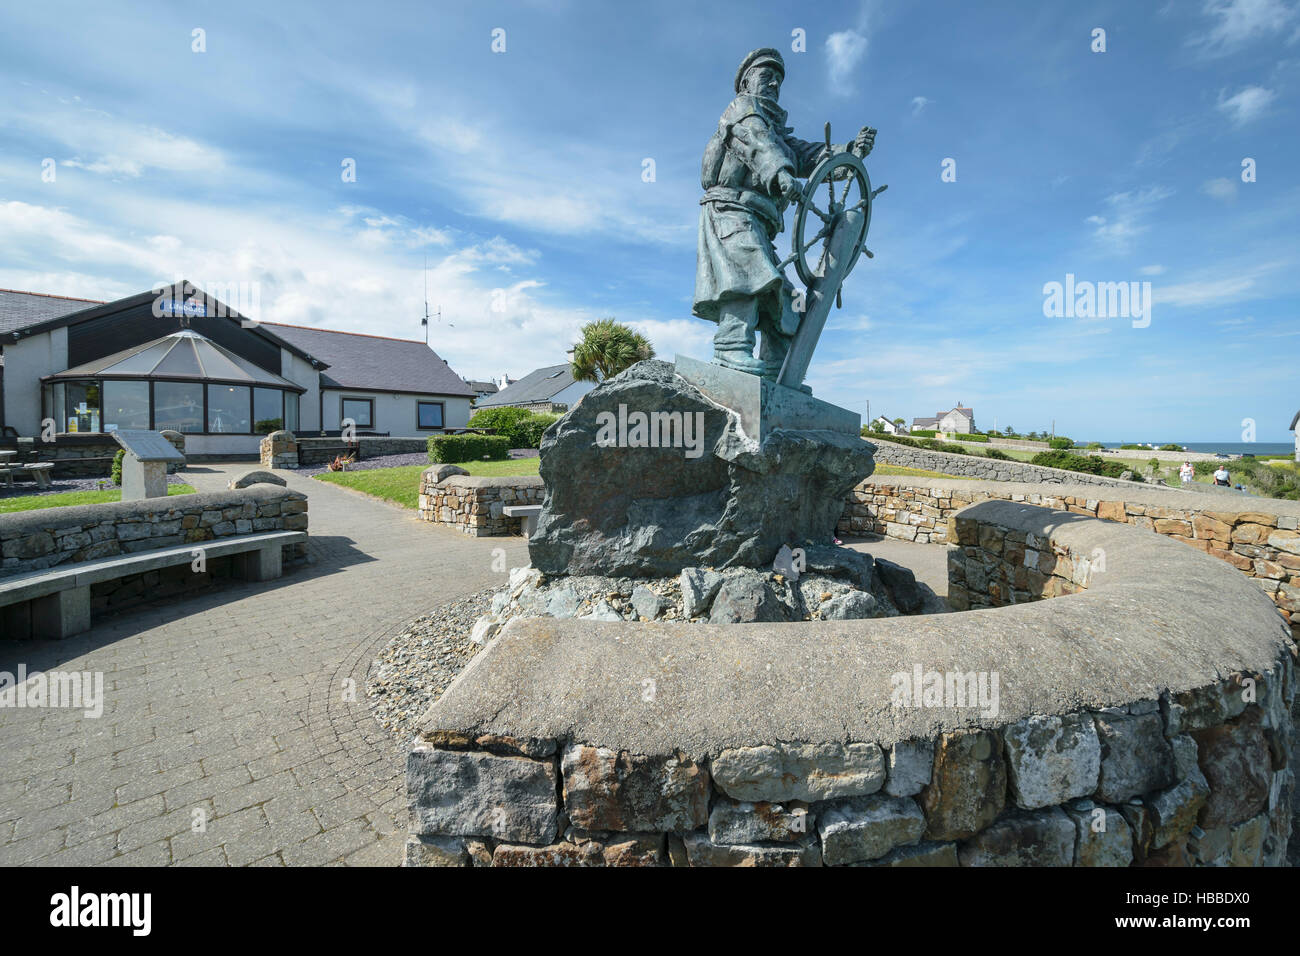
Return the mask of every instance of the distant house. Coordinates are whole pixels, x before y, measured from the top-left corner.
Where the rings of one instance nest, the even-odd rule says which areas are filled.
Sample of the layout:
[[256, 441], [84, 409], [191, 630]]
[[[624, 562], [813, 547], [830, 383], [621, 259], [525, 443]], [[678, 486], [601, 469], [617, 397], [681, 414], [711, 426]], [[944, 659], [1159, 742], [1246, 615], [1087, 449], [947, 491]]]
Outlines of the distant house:
[[496, 383], [492, 381], [480, 381], [465, 379], [466, 383], [475, 394], [476, 398], [476, 405], [495, 394], [500, 390]]
[[1295, 454], [1294, 458], [1295, 462], [1300, 463], [1300, 411], [1298, 411], [1291, 421], [1290, 428], [1295, 434]]
[[570, 365], [566, 363], [535, 370], [512, 384], [485, 398], [478, 401], [476, 407], [480, 409], [507, 406], [518, 407], [540, 412], [564, 412], [577, 403], [581, 398], [595, 387], [595, 383], [578, 381], [573, 378]]
[[933, 417], [925, 418], [914, 418], [911, 430], [934, 430], [945, 433], [970, 434], [975, 433], [976, 429], [973, 409], [961, 406], [959, 402], [956, 407], [948, 411], [941, 411]]
[[896, 424], [893, 420], [882, 415], [875, 418], [872, 423], [874, 425], [879, 424], [881, 431], [886, 434], [900, 435], [904, 435], [908, 434], [908, 429], [906, 425], [902, 423]]

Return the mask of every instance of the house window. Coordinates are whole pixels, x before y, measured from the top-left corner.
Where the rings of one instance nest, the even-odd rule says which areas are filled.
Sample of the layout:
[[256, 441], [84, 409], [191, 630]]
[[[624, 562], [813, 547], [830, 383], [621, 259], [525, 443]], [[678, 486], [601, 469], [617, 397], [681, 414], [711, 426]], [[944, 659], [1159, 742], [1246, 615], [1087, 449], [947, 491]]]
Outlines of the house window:
[[211, 384], [207, 386], [208, 407], [207, 412], [208, 432], [222, 434], [247, 434], [251, 433], [250, 422], [250, 389], [246, 386], [219, 385]]
[[154, 429], [159, 430], [169, 429], [185, 433], [202, 433], [204, 429], [204, 386], [199, 383], [156, 381], [154, 385]]
[[440, 429], [444, 427], [444, 405], [440, 402], [428, 402], [422, 401], [417, 403], [417, 429]]
[[69, 432], [100, 432], [100, 394], [99, 383], [95, 381], [77, 382], [66, 382], [66, 419], [61, 425]]
[[342, 398], [341, 403], [341, 419], [353, 419], [357, 428], [373, 428], [373, 403], [372, 399]]
[[253, 391], [253, 410], [254, 432], [258, 434], [268, 434], [284, 427], [284, 418], [282, 404], [282, 397], [285, 393], [276, 389], [256, 387]]
[[150, 426], [150, 390], [148, 381], [114, 381], [110, 380], [103, 383], [103, 427], [105, 432], [110, 432], [120, 429], [141, 429], [148, 430]]
[[285, 406], [285, 428], [292, 432], [297, 432], [299, 425], [299, 397], [297, 393], [285, 391], [284, 396]]

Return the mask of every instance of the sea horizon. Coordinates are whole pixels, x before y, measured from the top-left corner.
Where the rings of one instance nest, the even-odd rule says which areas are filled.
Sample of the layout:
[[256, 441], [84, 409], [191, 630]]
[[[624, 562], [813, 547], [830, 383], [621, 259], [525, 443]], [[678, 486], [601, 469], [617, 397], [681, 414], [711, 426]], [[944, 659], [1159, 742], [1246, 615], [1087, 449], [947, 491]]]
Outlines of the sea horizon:
[[[1217, 442], [1211, 441], [1193, 442], [1161, 441], [1149, 443], [1158, 448], [1163, 444], [1177, 444], [1190, 452], [1236, 455], [1248, 454], [1257, 455], [1269, 455], [1292, 454], [1295, 446], [1290, 442], [1235, 442], [1229, 441]], [[1117, 442], [1104, 441], [1100, 442], [1104, 447], [1118, 449], [1124, 444], [1138, 444], [1142, 441], [1131, 439]]]

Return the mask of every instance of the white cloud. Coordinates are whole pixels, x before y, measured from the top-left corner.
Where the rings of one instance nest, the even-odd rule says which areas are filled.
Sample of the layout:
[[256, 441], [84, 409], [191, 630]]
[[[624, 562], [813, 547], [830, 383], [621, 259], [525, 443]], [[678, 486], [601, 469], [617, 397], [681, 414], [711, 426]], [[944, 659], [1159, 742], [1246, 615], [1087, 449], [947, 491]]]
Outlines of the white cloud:
[[1126, 254], [1131, 252], [1136, 238], [1149, 228], [1144, 222], [1158, 203], [1173, 195], [1173, 190], [1162, 186], [1153, 186], [1138, 190], [1112, 194], [1104, 200], [1109, 208], [1109, 215], [1090, 215], [1085, 221], [1094, 226], [1093, 239], [1106, 251], [1113, 254]]
[[1258, 86], [1249, 86], [1230, 97], [1225, 97], [1226, 91], [1220, 91], [1217, 108], [1226, 114], [1238, 126], [1244, 125], [1261, 116], [1276, 96], [1274, 91]]
[[1237, 301], [1250, 296], [1245, 295], [1255, 286], [1255, 276], [1241, 275], [1222, 279], [1197, 281], [1168, 286], [1157, 286], [1152, 290], [1155, 303], [1195, 307]]
[[1203, 6], [1203, 14], [1215, 21], [1208, 32], [1191, 37], [1188, 43], [1209, 56], [1220, 56], [1235, 51], [1253, 40], [1279, 34], [1295, 16], [1297, 9], [1288, 6], [1280, 0], [1210, 0]]
[[1155, 276], [1163, 274], [1165, 271], [1165, 266], [1158, 264], [1153, 264], [1142, 267], [1139, 271], [1140, 275]]
[[1225, 177], [1221, 177], [1208, 180], [1201, 185], [1201, 191], [1213, 198], [1221, 201], [1230, 202], [1237, 198], [1237, 185], [1235, 180]]
[[933, 101], [924, 96], [914, 96], [911, 101], [911, 109], [914, 116], [918, 115], [924, 110], [926, 106], [930, 105]]
[[866, 54], [869, 45], [867, 37], [856, 30], [845, 30], [830, 34], [825, 42], [830, 85], [833, 92], [845, 94], [852, 92], [849, 82], [850, 76]]

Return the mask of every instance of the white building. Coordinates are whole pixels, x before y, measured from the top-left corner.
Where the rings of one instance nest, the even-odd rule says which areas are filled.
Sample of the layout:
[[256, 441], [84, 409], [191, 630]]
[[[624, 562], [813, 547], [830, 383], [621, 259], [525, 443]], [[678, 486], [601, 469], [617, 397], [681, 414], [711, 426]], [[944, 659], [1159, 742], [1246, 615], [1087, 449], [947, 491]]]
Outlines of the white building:
[[932, 418], [914, 418], [912, 425], [912, 431], [921, 430], [934, 430], [949, 434], [974, 434], [976, 430], [973, 409], [961, 406], [959, 402], [956, 407], [946, 412], [942, 411]]
[[1298, 411], [1291, 421], [1290, 428], [1294, 433], [1295, 437], [1295, 452], [1294, 461], [1300, 464], [1300, 411]]
[[107, 433], [119, 428], [173, 429], [185, 433], [187, 455], [256, 454], [261, 436], [280, 427], [306, 436], [340, 429], [343, 418], [353, 419], [358, 431], [411, 438], [466, 426], [474, 391], [424, 342], [248, 320], [187, 282], [108, 303], [0, 289], [0, 428], [35, 437], [51, 419], [57, 433]]
[[897, 423], [885, 416], [881, 415], [873, 419], [873, 425], [877, 423], [885, 434], [898, 435], [905, 435], [909, 433], [908, 429], [905, 423]]

